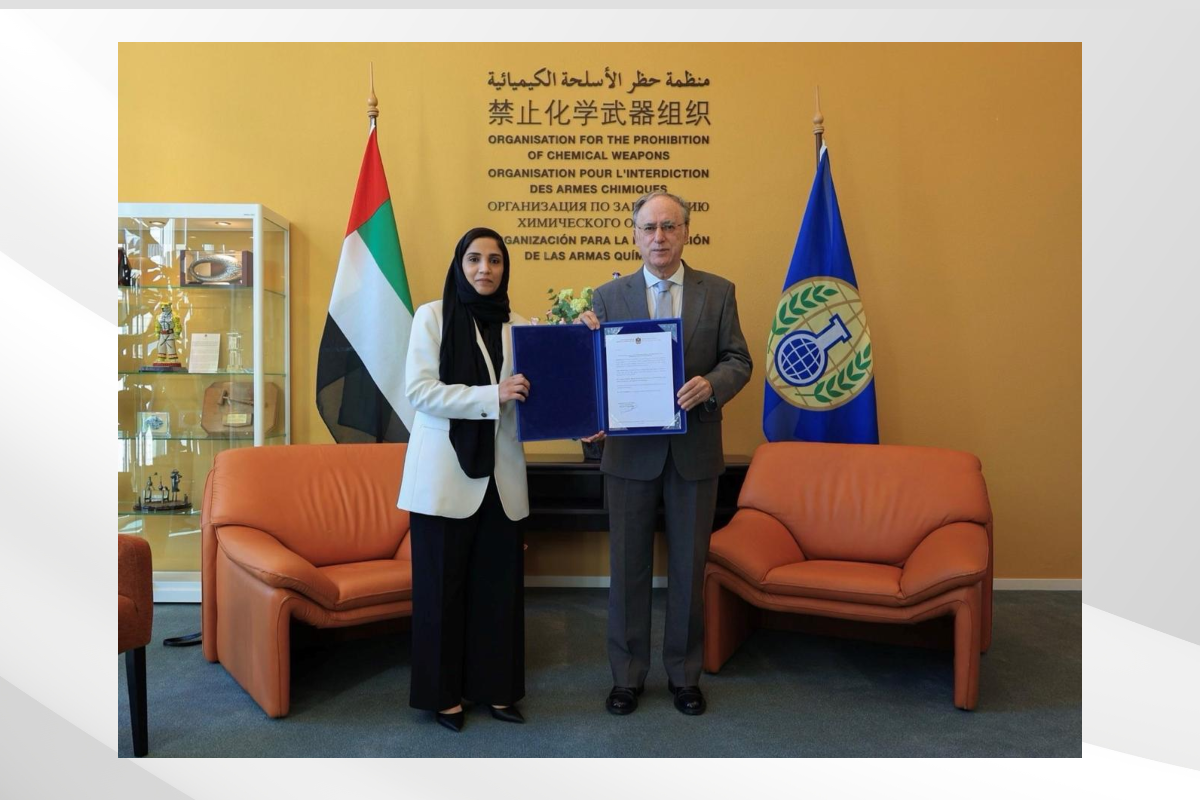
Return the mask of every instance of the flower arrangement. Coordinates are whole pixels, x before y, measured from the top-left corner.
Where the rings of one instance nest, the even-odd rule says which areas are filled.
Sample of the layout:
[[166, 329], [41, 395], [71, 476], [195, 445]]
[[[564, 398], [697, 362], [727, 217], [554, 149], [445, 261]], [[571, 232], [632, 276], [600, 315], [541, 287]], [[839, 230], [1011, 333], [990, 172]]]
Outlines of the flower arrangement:
[[591, 308], [593, 292], [593, 287], [584, 287], [576, 298], [573, 289], [567, 288], [556, 291], [553, 287], [547, 291], [551, 305], [546, 314], [546, 321], [550, 324], [573, 324], [583, 312]]

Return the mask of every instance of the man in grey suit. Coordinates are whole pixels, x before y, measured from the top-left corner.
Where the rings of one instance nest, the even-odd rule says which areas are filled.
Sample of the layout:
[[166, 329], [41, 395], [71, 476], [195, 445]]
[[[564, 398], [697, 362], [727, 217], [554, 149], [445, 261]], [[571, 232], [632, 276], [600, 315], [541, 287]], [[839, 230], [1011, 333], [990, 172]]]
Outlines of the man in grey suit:
[[650, 638], [653, 538], [658, 497], [664, 501], [668, 550], [668, 595], [663, 658], [676, 708], [686, 715], [702, 714], [707, 706], [698, 685], [701, 670], [703, 633], [702, 582], [715, 508], [718, 477], [724, 470], [721, 428], [722, 409], [748, 382], [753, 366], [740, 328], [733, 283], [716, 275], [695, 270], [681, 261], [689, 230], [690, 209], [683, 199], [664, 192], [653, 192], [638, 199], [633, 206], [634, 238], [644, 260], [643, 269], [597, 288], [592, 302], [599, 321], [676, 317], [683, 318], [685, 382], [677, 394], [678, 404], [688, 413], [686, 434], [613, 437], [607, 439], [601, 467], [606, 479], [610, 524], [611, 577], [608, 618], [608, 652], [615, 685], [605, 704], [609, 712], [623, 716], [635, 711], [650, 664]]

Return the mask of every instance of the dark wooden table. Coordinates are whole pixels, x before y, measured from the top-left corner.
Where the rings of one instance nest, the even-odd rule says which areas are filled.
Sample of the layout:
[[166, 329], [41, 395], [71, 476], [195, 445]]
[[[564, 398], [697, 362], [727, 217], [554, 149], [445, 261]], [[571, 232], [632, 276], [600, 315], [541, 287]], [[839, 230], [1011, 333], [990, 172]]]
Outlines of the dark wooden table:
[[[609, 529], [604, 480], [597, 461], [585, 461], [581, 453], [570, 455], [527, 455], [529, 492], [531, 511], [525, 529], [532, 531], [605, 531]], [[724, 526], [736, 510], [738, 497], [750, 462], [749, 456], [726, 455], [726, 472], [719, 478], [714, 530]], [[661, 530], [663, 526], [661, 506], [656, 527]]]

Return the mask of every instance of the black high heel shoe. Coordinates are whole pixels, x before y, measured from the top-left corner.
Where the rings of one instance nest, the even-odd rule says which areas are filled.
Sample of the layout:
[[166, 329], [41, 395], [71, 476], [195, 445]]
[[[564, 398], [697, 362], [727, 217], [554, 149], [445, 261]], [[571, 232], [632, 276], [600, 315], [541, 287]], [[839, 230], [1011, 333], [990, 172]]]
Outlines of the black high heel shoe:
[[463, 710], [459, 710], [458, 712], [450, 713], [435, 712], [436, 721], [440, 725], [457, 733], [461, 731], [464, 725], [465, 718], [465, 714]]
[[491, 707], [491, 713], [494, 718], [501, 721], [522, 724], [526, 721], [515, 704], [500, 708]]

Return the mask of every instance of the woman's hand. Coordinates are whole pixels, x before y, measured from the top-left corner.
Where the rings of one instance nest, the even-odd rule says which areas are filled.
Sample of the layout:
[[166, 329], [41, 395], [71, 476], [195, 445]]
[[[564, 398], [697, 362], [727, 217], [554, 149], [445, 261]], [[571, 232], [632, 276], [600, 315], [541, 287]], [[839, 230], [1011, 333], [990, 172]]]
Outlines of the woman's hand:
[[602, 430], [588, 437], [583, 437], [579, 440], [585, 443], [591, 443], [600, 441], [606, 438], [606, 433]]
[[529, 381], [521, 374], [515, 374], [499, 382], [499, 400], [501, 404], [515, 399], [523, 403], [529, 394], [530, 386]]

